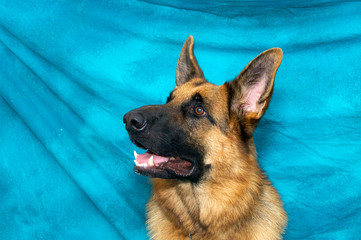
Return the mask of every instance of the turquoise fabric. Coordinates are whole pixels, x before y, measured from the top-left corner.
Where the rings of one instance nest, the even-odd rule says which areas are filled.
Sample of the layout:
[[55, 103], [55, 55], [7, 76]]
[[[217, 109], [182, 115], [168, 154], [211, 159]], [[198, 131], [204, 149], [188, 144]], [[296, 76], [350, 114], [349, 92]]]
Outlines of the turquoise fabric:
[[146, 177], [136, 175], [133, 171], [133, 146], [128, 139], [122, 120], [123, 113], [142, 105], [164, 103], [175, 82], [175, 68], [182, 44], [190, 34], [195, 37], [195, 53], [207, 79], [217, 84], [233, 79], [251, 59], [270, 47], [282, 47], [284, 58], [276, 77], [274, 94], [269, 108], [255, 133], [255, 137], [260, 163], [282, 196], [290, 220], [284, 239], [361, 239], [361, 83], [360, 70], [361, 48], [361, 3], [350, 1], [199, 1], [172, 1], [158, 0], [140, 1], [0, 0], [0, 239], [147, 239], [145, 222], [145, 205], [150, 195], [150, 185]]

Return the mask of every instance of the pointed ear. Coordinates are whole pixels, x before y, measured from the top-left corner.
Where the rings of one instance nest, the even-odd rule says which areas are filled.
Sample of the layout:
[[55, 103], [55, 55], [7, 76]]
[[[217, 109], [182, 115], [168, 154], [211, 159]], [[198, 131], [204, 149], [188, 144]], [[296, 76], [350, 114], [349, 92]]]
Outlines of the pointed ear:
[[231, 102], [231, 111], [237, 114], [242, 121], [249, 132], [252, 133], [257, 125], [258, 122], [265, 112], [272, 96], [275, 75], [282, 59], [282, 50], [279, 48], [272, 48], [262, 53], [249, 63], [236, 79], [229, 83], [230, 89], [232, 93]]
[[191, 79], [194, 78], [204, 78], [204, 77], [203, 73], [198, 64], [193, 52], [194, 40], [192, 36], [189, 36], [184, 44], [178, 60], [176, 75], [176, 85], [179, 86], [185, 83]]

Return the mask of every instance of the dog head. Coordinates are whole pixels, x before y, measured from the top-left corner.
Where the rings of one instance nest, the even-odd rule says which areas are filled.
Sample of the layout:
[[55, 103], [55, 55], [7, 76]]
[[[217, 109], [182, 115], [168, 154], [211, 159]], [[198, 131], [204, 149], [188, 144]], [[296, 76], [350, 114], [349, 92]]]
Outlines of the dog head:
[[152, 105], [144, 106], [129, 112], [125, 115], [123, 120], [132, 142], [139, 147], [148, 150], [145, 154], [135, 154], [135, 171], [141, 174], [158, 178], [172, 178], [188, 180], [195, 182], [204, 176], [207, 171], [212, 171], [214, 164], [236, 164], [222, 162], [218, 159], [227, 159], [227, 154], [239, 154], [239, 156], [246, 155], [253, 146], [252, 136], [253, 132], [268, 106], [272, 95], [275, 75], [282, 59], [282, 51], [278, 48], [273, 48], [262, 53], [249, 63], [235, 79], [220, 86], [207, 82], [193, 52], [194, 39], [190, 36], [184, 44], [177, 64], [176, 85], [164, 105]]

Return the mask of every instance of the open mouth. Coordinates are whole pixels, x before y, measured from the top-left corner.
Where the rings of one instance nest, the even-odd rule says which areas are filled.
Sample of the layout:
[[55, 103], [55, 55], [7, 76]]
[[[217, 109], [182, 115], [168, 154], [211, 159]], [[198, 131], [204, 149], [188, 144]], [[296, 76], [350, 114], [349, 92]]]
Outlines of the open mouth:
[[170, 157], [158, 155], [148, 150], [145, 154], [138, 154], [134, 151], [135, 162], [135, 166], [134, 168], [136, 172], [145, 175], [153, 177], [157, 177], [170, 178], [170, 176], [187, 177], [191, 176], [194, 170], [194, 165], [191, 161], [184, 159], [180, 157]]

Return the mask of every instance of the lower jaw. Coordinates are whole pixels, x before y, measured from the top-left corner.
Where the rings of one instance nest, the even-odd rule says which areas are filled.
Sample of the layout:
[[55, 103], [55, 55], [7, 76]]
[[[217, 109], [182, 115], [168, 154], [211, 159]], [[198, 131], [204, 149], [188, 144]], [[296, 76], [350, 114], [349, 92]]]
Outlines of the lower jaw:
[[195, 178], [194, 173], [194, 172], [196, 172], [194, 165], [192, 168], [189, 172], [185, 173], [178, 173], [172, 170], [153, 168], [147, 168], [136, 166], [134, 166], [134, 171], [139, 174], [150, 177], [154, 178], [173, 179], [191, 180]]

